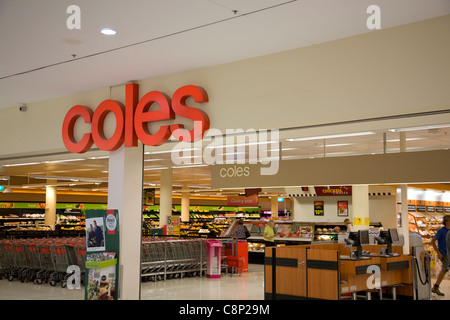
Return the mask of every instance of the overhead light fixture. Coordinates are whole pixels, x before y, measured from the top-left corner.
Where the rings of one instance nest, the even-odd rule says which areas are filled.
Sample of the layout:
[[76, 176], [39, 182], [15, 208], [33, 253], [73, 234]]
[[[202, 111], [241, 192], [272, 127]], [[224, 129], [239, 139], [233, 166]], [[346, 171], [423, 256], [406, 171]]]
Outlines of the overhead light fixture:
[[29, 162], [31, 163], [26, 163], [10, 164], [5, 164], [1, 166], [8, 167], [21, 166], [32, 165], [41, 164], [38, 162]]
[[331, 135], [317, 136], [311, 137], [293, 138], [289, 138], [285, 140], [292, 142], [313, 140], [324, 139], [338, 138], [349, 137], [361, 136], [368, 135], [372, 135], [377, 133], [370, 131], [368, 132], [359, 132], [353, 133], [339, 134]]
[[316, 146], [321, 148], [324, 147], [338, 147], [345, 146], [354, 145], [354, 143], [342, 143], [340, 144], [330, 144], [320, 145]]
[[421, 126], [405, 128], [389, 129], [390, 132], [402, 132], [419, 130], [436, 129], [441, 128], [445, 128], [450, 127], [450, 124], [443, 124], [441, 125], [437, 125]]
[[110, 28], [103, 28], [100, 30], [100, 34], [101, 33], [105, 35], [116, 35], [117, 33], [118, 32]]
[[82, 161], [86, 159], [81, 158], [77, 158], [75, 159], [71, 159], [55, 160], [43, 161], [41, 162], [47, 164], [52, 163], [60, 163], [65, 162]]
[[[406, 138], [406, 141], [411, 141], [422, 140], [426, 138]], [[400, 139], [389, 139], [387, 140], [385, 141], [387, 142], [400, 142]], [[382, 142], [384, 141], [380, 141], [378, 142]]]
[[169, 153], [182, 152], [195, 151], [202, 150], [199, 148], [189, 148], [183, 149], [183, 148], [181, 149], [176, 149], [166, 150], [154, 151], [148, 152], [144, 152], [145, 155], [158, 154]]
[[171, 167], [176, 169], [179, 168], [187, 168], [200, 167], [204, 167], [209, 165], [207, 164], [194, 164], [190, 165], [183, 165], [175, 166]]

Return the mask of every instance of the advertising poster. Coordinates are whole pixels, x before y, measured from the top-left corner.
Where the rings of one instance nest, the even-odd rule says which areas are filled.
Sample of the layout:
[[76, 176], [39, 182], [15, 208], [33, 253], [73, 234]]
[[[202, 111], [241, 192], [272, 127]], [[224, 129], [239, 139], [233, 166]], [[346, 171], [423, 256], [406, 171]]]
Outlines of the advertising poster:
[[324, 216], [324, 202], [322, 201], [314, 201], [314, 216]]
[[105, 239], [103, 217], [99, 216], [98, 217], [88, 218], [85, 219], [86, 223], [86, 238], [87, 252], [101, 251], [105, 251]]
[[155, 205], [155, 189], [153, 188], [147, 188], [143, 190], [143, 206], [151, 206]]
[[348, 201], [338, 201], [337, 203], [338, 209], [337, 207], [338, 211], [337, 215], [341, 217], [347, 217], [348, 215]]

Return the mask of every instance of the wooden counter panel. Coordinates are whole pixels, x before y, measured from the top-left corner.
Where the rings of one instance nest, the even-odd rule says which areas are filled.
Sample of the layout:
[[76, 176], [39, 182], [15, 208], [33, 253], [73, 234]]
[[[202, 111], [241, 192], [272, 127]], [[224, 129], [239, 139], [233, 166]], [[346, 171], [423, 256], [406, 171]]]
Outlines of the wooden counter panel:
[[324, 249], [320, 250], [315, 246], [307, 250], [307, 261], [308, 297], [311, 298], [333, 300], [337, 300], [340, 298], [339, 289], [339, 250], [328, 250]]
[[[306, 286], [306, 247], [302, 246], [287, 246], [285, 247], [278, 247], [276, 250], [276, 258], [277, 262], [276, 271], [276, 293], [282, 295], [300, 297], [307, 297]], [[265, 268], [265, 292], [271, 294], [272, 294], [272, 265], [266, 263]], [[266, 251], [266, 258], [272, 258], [272, 249], [268, 248]], [[283, 264], [283, 260], [288, 261], [290, 266], [279, 265], [280, 261]], [[296, 266], [291, 263], [294, 261], [298, 262]]]

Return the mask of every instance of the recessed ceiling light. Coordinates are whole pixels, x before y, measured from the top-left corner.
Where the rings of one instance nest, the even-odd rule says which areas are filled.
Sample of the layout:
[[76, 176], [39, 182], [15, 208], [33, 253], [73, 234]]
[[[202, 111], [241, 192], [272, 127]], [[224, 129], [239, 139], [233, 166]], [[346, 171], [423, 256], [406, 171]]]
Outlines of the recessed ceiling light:
[[110, 28], [103, 28], [99, 31], [103, 34], [106, 35], [113, 35], [117, 34], [117, 31], [114, 30]]

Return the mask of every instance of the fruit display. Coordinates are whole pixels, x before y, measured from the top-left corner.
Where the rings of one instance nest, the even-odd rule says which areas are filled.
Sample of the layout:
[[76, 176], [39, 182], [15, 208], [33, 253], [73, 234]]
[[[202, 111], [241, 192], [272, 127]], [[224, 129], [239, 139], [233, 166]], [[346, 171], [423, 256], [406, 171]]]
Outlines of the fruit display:
[[58, 214], [57, 218], [61, 227], [61, 230], [70, 230], [81, 231], [85, 230], [85, 216], [80, 213], [78, 214], [66, 213], [68, 214]]

